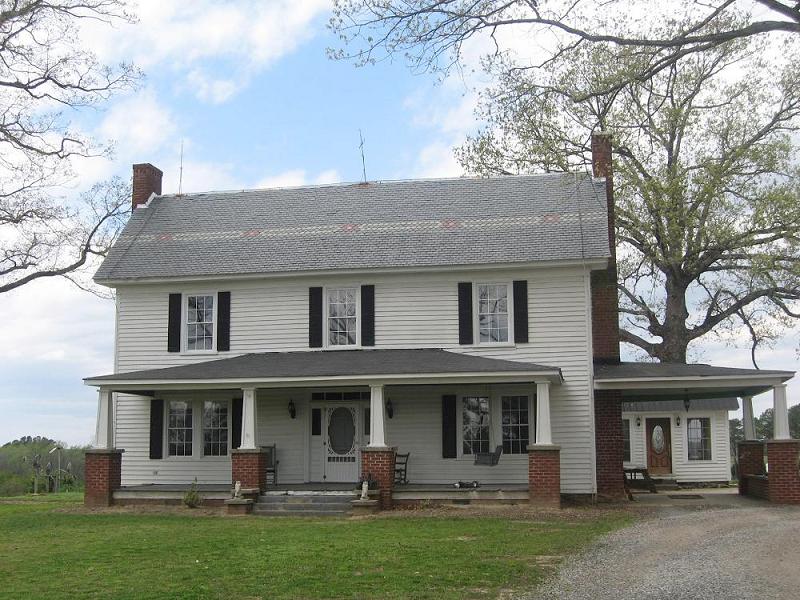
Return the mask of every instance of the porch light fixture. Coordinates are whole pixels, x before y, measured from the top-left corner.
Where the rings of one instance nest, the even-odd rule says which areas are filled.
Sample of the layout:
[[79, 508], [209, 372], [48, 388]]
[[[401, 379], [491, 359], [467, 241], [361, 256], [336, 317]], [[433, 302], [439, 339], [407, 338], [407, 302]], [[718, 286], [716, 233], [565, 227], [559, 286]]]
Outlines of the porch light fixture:
[[638, 416], [636, 418], [636, 426], [639, 427], [641, 426], [641, 418], [642, 417]]
[[392, 419], [394, 414], [394, 407], [392, 402], [389, 398], [386, 403], [386, 409], [387, 415], [389, 419]]
[[296, 408], [292, 398], [291, 400], [290, 398], [288, 405], [288, 412], [291, 419], [295, 419], [296, 417]]
[[684, 406], [687, 413], [690, 409], [690, 405], [691, 401], [689, 397], [688, 390], [688, 389], [685, 391]]
[[679, 415], [676, 418], [676, 426], [680, 427], [681, 423], [681, 419]]

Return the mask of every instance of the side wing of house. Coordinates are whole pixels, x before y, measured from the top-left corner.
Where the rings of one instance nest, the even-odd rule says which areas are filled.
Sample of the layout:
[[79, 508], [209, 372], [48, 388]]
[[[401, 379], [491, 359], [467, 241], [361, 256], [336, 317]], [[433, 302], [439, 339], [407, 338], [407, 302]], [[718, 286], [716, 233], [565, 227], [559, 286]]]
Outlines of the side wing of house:
[[[584, 494], [594, 492], [593, 417], [592, 413], [589, 284], [589, 270], [573, 267], [382, 274], [327, 277], [298, 276], [189, 284], [131, 284], [118, 286], [116, 371], [120, 373], [188, 364], [250, 353], [302, 351], [320, 352], [309, 346], [309, 289], [374, 286], [374, 336], [376, 349], [437, 348], [479, 356], [560, 367], [564, 382], [550, 389], [553, 442], [561, 445], [562, 492]], [[416, 483], [439, 483], [474, 479], [473, 457], [459, 451], [456, 457], [443, 458], [442, 396], [489, 397], [492, 447], [501, 440], [501, 397], [526, 396], [530, 415], [534, 415], [535, 384], [511, 386], [400, 386], [386, 388], [387, 399], [392, 401], [395, 415], [386, 422], [387, 440], [402, 453], [411, 452], [410, 475]], [[124, 449], [122, 485], [154, 483], [186, 483], [188, 472], [202, 483], [226, 484], [230, 482], [230, 459], [217, 456], [150, 458], [150, 417], [152, 398], [118, 392], [115, 405], [116, 447]], [[261, 445], [277, 444], [282, 483], [318, 481], [320, 476], [316, 454], [321, 439], [314, 425], [316, 401], [325, 390], [309, 386], [288, 390], [258, 389], [257, 441]], [[514, 281], [527, 281], [528, 342], [497, 344], [459, 344], [459, 282], [509, 284]], [[168, 352], [169, 294], [216, 296], [221, 291], [230, 292], [230, 350], [226, 352]], [[498, 465], [481, 471], [481, 482], [527, 483], [527, 451], [505, 454]], [[205, 392], [163, 392], [161, 400], [182, 399], [199, 403], [208, 396], [231, 404], [241, 397], [241, 390]], [[360, 411], [358, 434], [362, 443], [368, 439], [368, 399], [351, 398]], [[290, 400], [297, 411], [292, 419], [286, 408]], [[199, 421], [199, 404], [192, 417]]]

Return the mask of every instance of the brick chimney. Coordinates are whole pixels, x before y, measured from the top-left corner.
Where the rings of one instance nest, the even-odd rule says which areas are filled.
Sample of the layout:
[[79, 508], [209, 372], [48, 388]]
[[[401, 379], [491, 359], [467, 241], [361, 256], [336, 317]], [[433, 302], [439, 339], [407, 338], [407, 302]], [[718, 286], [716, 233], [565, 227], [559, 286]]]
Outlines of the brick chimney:
[[133, 164], [132, 193], [132, 209], [134, 210], [138, 207], [145, 204], [152, 194], [160, 195], [162, 188], [162, 179], [163, 175], [162, 171], [149, 163]]
[[591, 275], [592, 317], [592, 337], [594, 358], [595, 362], [616, 363], [620, 361], [620, 345], [615, 238], [615, 210], [613, 180], [612, 141], [610, 133], [601, 132], [592, 134], [591, 143], [593, 174], [595, 178], [605, 178], [607, 203], [609, 244], [611, 257], [607, 268], [603, 270], [593, 271]]

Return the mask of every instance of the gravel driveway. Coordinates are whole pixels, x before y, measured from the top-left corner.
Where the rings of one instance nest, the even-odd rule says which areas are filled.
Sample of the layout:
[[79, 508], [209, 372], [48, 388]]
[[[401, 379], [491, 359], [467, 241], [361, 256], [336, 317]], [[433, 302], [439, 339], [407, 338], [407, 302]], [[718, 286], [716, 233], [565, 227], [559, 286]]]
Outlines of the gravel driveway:
[[526, 599], [583, 599], [592, 600], [615, 599], [726, 599], [800, 599], [800, 509], [774, 506], [729, 494], [700, 491], [704, 498], [696, 500], [644, 497], [636, 506], [648, 516], [632, 526], [605, 537], [581, 554], [567, 560], [554, 578]]

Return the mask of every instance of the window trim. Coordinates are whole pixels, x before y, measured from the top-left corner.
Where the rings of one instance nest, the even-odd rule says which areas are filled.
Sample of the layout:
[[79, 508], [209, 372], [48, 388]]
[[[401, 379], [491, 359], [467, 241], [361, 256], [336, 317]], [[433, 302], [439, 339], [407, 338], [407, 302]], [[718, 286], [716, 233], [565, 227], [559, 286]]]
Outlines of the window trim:
[[[232, 436], [233, 432], [232, 421], [232, 401], [228, 399], [204, 398], [196, 401], [201, 408], [200, 425], [200, 436], [199, 443], [201, 447], [200, 457], [207, 459], [212, 459], [229, 458], [231, 455]], [[227, 428], [227, 443], [226, 454], [222, 455], [205, 455], [205, 440], [204, 435], [206, 428], [204, 422], [205, 402], [215, 402], [226, 406]]]
[[624, 444], [625, 439], [623, 434], [623, 463], [632, 463], [632, 432], [631, 424], [632, 419], [629, 417], [622, 417], [622, 427], [623, 433], [626, 429], [625, 424], [627, 421], [628, 443], [628, 458], [625, 460], [624, 449], [625, 451]]
[[[207, 355], [217, 353], [218, 330], [218, 291], [193, 291], [182, 293], [181, 322], [181, 354], [186, 354], [190, 355], [201, 354]], [[189, 297], [196, 297], [199, 296], [213, 296], [212, 349], [188, 349], [188, 303]]]
[[[513, 284], [509, 281], [472, 281], [472, 294], [473, 308], [472, 312], [473, 334], [473, 345], [497, 347], [510, 346], [514, 346], [514, 333], [513, 329], [514, 318], [513, 295]], [[481, 342], [480, 337], [479, 302], [479, 286], [505, 286], [506, 288], [508, 323], [507, 321], [508, 335], [508, 341], [486, 342]]]
[[[323, 348], [327, 350], [338, 350], [361, 349], [361, 284], [343, 284], [339, 285], [323, 286]], [[332, 290], [345, 290], [348, 289], [353, 289], [355, 293], [356, 344], [337, 345], [330, 343], [329, 318], [329, 308], [328, 293]]]
[[[210, 462], [231, 460], [233, 428], [233, 398], [225, 397], [219, 398], [198, 396], [189, 398], [171, 397], [164, 397], [163, 456], [165, 460], [178, 461], [203, 461]], [[204, 452], [203, 431], [203, 405], [205, 401], [213, 401], [226, 403], [228, 408], [228, 438], [227, 455], [221, 456], [206, 456]], [[192, 456], [169, 455], [169, 449], [168, 434], [169, 404], [174, 401], [188, 402], [192, 408]]]
[[457, 395], [457, 429], [458, 451], [458, 458], [464, 458], [473, 459], [476, 453], [464, 453], [464, 438], [463, 440], [464, 426], [463, 418], [464, 414], [464, 399], [469, 398], [486, 398], [488, 403], [488, 436], [489, 452], [493, 452], [496, 445], [496, 435], [494, 431], [495, 426], [494, 409], [495, 402], [493, 400], [495, 394], [475, 391], [474, 393], [463, 393]]
[[[504, 384], [486, 389], [469, 389], [465, 392], [463, 388], [451, 392], [456, 398], [456, 433], [457, 453], [455, 458], [444, 460], [473, 460], [474, 454], [463, 454], [463, 397], [489, 397], [489, 429], [490, 451], [493, 452], [498, 445], [502, 445], [502, 396], [525, 396], [528, 400], [529, 430], [529, 445], [536, 445], [536, 423], [537, 415], [536, 384], [529, 386], [522, 384]], [[509, 455], [515, 457], [524, 457], [526, 453]]]
[[[694, 415], [688, 416], [684, 419], [685, 426], [684, 429], [685, 433], [686, 461], [692, 464], [701, 463], [709, 463], [714, 461], [714, 446], [713, 442], [714, 434], [714, 419], [709, 415]], [[709, 424], [708, 433], [708, 442], [709, 458], [691, 458], [689, 452], [689, 422], [694, 419], [707, 419]], [[702, 427], [701, 429], [701, 437], [702, 435]]]
[[503, 398], [526, 398], [525, 407], [527, 414], [528, 440], [525, 448], [518, 452], [506, 452], [505, 447], [503, 453], [512, 456], [521, 456], [528, 455], [527, 446], [535, 443], [535, 415], [532, 409], [532, 398], [530, 393], [520, 393], [508, 392], [498, 394], [496, 398], [498, 405], [499, 429], [500, 437], [499, 444], [494, 445], [504, 445], [503, 428], [504, 425], [502, 415], [503, 408], [502, 404]]

